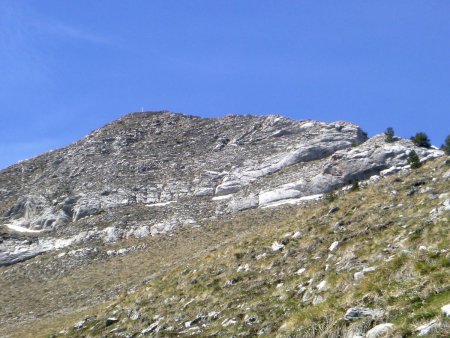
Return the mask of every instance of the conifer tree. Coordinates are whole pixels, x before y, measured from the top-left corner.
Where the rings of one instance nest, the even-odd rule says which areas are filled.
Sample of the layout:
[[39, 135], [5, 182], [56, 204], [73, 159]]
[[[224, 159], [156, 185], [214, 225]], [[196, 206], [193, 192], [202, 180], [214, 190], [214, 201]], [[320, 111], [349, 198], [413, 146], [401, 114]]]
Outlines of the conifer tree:
[[443, 145], [441, 147], [442, 150], [444, 151], [446, 155], [450, 155], [450, 135], [448, 135], [445, 140]]
[[420, 146], [418, 147], [430, 148], [431, 146], [430, 140], [429, 139], [426, 133], [422, 132], [419, 132], [415, 134], [417, 135], [411, 137], [411, 139], [415, 145]]
[[416, 152], [413, 150], [411, 150], [408, 156], [408, 157], [407, 161], [409, 165], [410, 165], [412, 169], [416, 169], [420, 167], [421, 167], [422, 163], [421, 164], [420, 159]]
[[394, 142], [394, 131], [392, 127], [388, 127], [384, 134], [385, 134], [385, 142], [390, 143]]

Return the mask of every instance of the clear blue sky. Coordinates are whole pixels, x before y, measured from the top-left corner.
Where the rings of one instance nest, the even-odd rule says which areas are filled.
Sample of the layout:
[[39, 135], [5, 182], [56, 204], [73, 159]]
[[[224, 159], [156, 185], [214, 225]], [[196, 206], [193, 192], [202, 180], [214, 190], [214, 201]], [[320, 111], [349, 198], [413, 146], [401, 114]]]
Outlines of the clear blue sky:
[[438, 147], [450, 132], [450, 0], [379, 0], [375, 1], [265, 0], [132, 0], [0, 0], [0, 168], [51, 149], [64, 146], [128, 112], [144, 110], [167, 110], [209, 117], [235, 113], [267, 114], [278, 113], [297, 119], [314, 119], [326, 121], [344, 120], [358, 123], [372, 136], [392, 126], [398, 135], [409, 137], [417, 131], [425, 131]]

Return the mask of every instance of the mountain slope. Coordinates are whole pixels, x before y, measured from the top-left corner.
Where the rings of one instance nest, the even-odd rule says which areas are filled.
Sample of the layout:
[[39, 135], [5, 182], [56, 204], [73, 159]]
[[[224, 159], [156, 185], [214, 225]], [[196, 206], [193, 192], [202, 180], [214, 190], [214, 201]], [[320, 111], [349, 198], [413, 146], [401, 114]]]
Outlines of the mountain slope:
[[[99, 317], [65, 333], [69, 335], [101, 335], [155, 334], [160, 335], [215, 334], [227, 336], [231, 333], [310, 336], [324, 329], [323, 319], [331, 333], [343, 332], [342, 311], [361, 296], [355, 278], [375, 276], [379, 272], [390, 271], [392, 262], [404, 261], [405, 278], [412, 277], [411, 288], [426, 302], [433, 297], [431, 316], [437, 316], [439, 304], [448, 300], [447, 283], [440, 277], [448, 272], [448, 187], [448, 168], [444, 163], [441, 151], [415, 147], [410, 141], [397, 138], [394, 143], [386, 143], [382, 135], [369, 139], [358, 126], [344, 122], [295, 121], [281, 117], [229, 116], [218, 120], [161, 112], [128, 115], [94, 132], [68, 147], [51, 152], [0, 171], [0, 335], [23, 337], [44, 335], [67, 327], [91, 314]], [[375, 319], [363, 325], [368, 327], [380, 320], [394, 320], [398, 330], [411, 330], [423, 319], [395, 317], [380, 290], [379, 303], [363, 299], [362, 303], [380, 308]], [[411, 172], [406, 162], [408, 152], [414, 149], [427, 167]], [[358, 181], [368, 186], [359, 192], [346, 193], [349, 184]], [[340, 191], [335, 208], [323, 201], [331, 198], [333, 190]], [[390, 277], [378, 287], [375, 281], [366, 288], [377, 290], [391, 283]], [[115, 299], [120, 308], [104, 310]], [[430, 250], [415, 250], [417, 245], [432, 246]], [[412, 251], [399, 256], [402, 249]], [[416, 259], [426, 262], [415, 266]], [[107, 322], [106, 316], [118, 318]], [[394, 302], [393, 310], [401, 306]], [[421, 277], [425, 284], [418, 286]], [[324, 319], [321, 314], [333, 315]]]
[[[450, 168], [442, 158], [428, 163], [421, 169], [395, 175], [362, 187], [357, 191], [337, 192], [334, 202], [317, 202], [307, 208], [295, 206], [269, 210], [250, 210], [234, 217], [226, 223], [213, 222], [196, 233], [199, 240], [208, 242], [201, 250], [192, 240], [188, 254], [182, 258], [167, 257], [166, 266], [156, 271], [140, 286], [131, 286], [118, 298], [100, 309], [88, 311], [66, 319], [55, 317], [46, 328], [67, 327], [55, 336], [114, 336], [119, 337], [142, 336], [245, 336], [262, 335], [282, 337], [350, 337], [362, 335], [378, 324], [393, 323], [392, 336], [417, 336], [420, 325], [429, 324], [430, 335], [444, 337], [450, 333], [450, 322], [441, 313], [441, 307], [450, 303], [450, 285], [448, 279], [450, 272], [449, 232], [450, 204]], [[146, 255], [124, 256], [122, 263], [126, 264], [136, 260], [144, 268], [151, 251], [145, 250]], [[160, 250], [165, 251], [174, 238], [169, 237], [160, 243]], [[237, 232], [219, 231], [225, 227]], [[115, 273], [105, 265], [104, 272]]]

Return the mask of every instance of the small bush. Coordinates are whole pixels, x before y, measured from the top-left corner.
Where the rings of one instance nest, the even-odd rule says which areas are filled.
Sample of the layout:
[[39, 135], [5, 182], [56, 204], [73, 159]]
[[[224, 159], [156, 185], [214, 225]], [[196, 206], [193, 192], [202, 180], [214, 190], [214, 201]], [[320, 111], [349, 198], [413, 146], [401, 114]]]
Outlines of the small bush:
[[429, 139], [426, 133], [422, 132], [419, 132], [415, 134], [417, 135], [411, 137], [412, 142], [417, 146], [426, 148], [430, 148], [431, 146], [430, 140]]
[[427, 274], [435, 270], [436, 268], [436, 267], [429, 263], [425, 261], [419, 260], [421, 261], [416, 261], [414, 264], [416, 270], [421, 274]]
[[439, 260], [439, 264], [444, 268], [450, 268], [450, 257], [441, 257]]
[[355, 182], [354, 180], [350, 189], [351, 192], [358, 191], [360, 188], [359, 183], [356, 179]]
[[420, 167], [421, 167], [422, 163], [421, 165], [420, 159], [416, 152], [413, 150], [411, 150], [408, 156], [407, 162], [411, 167], [412, 169], [416, 169]]
[[324, 195], [325, 202], [326, 201], [330, 203], [333, 202], [337, 199], [337, 196], [335, 192], [334, 191], [330, 191], [328, 192]]
[[385, 142], [390, 143], [394, 142], [394, 131], [392, 127], [388, 127], [384, 134], [385, 134]]

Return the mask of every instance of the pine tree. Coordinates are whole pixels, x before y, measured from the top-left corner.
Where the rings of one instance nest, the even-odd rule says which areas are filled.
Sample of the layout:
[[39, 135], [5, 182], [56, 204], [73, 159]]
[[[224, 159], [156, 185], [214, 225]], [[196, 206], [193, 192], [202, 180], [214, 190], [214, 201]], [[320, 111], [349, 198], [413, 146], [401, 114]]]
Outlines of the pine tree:
[[420, 159], [416, 152], [413, 150], [411, 150], [408, 156], [407, 162], [411, 167], [412, 169], [416, 169], [420, 167], [421, 167], [422, 163], [421, 164]]
[[388, 127], [384, 134], [385, 134], [385, 142], [390, 143], [394, 142], [394, 131], [392, 127]]
[[441, 148], [445, 153], [446, 155], [450, 155], [450, 135], [448, 135], [445, 140], [444, 144], [441, 147]]
[[430, 140], [429, 139], [426, 133], [422, 132], [418, 132], [415, 136], [411, 137], [411, 139], [415, 145], [420, 146], [418, 147], [430, 148], [431, 146]]

